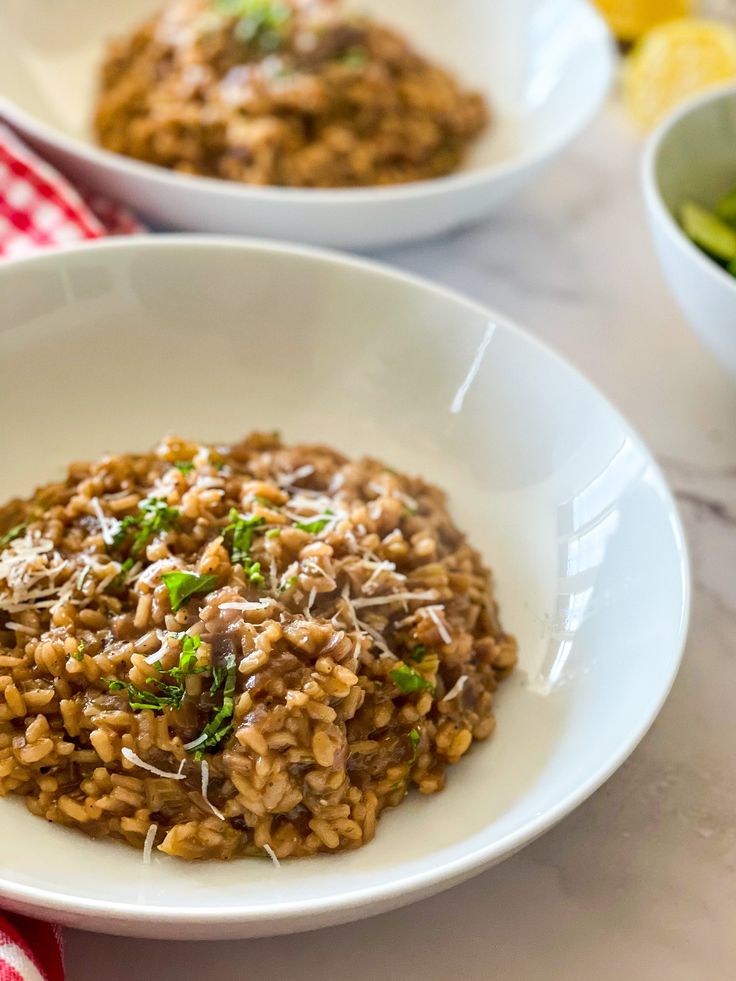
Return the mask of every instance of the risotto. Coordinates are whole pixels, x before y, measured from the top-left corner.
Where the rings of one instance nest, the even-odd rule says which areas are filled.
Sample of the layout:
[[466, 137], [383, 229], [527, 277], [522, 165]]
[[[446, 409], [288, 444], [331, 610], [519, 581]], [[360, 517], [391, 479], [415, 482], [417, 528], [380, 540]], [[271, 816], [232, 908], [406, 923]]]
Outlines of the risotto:
[[262, 185], [329, 187], [391, 184], [443, 176], [458, 168], [470, 143], [488, 124], [488, 110], [482, 95], [463, 90], [449, 73], [420, 56], [400, 35], [360, 14], [350, 15], [337, 0], [178, 0], [132, 34], [112, 44], [104, 62], [94, 124], [99, 143], [112, 151], [179, 171]]
[[269, 855], [274, 861], [358, 847], [372, 838], [382, 809], [400, 804], [412, 785], [426, 795], [443, 789], [447, 767], [494, 731], [493, 691], [516, 663], [516, 643], [500, 626], [488, 569], [449, 518], [442, 491], [369, 458], [353, 463], [326, 446], [283, 446], [276, 435], [255, 434], [231, 446], [209, 446], [168, 438], [151, 454], [109, 456], [93, 463], [73, 463], [64, 482], [41, 487], [29, 501], [13, 500], [0, 510], [0, 793], [20, 795], [36, 816], [99, 837], [121, 837], [150, 861], [152, 849], [185, 859], [228, 859], [240, 855]]

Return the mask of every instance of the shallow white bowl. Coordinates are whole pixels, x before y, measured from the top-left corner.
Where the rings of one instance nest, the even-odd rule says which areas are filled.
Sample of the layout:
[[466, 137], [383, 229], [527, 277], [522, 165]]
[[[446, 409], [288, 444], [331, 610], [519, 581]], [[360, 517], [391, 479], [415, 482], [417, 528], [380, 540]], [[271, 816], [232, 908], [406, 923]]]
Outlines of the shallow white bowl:
[[736, 85], [731, 84], [702, 94], [681, 107], [666, 119], [650, 138], [643, 160], [642, 177], [647, 210], [656, 248], [669, 285], [690, 323], [710, 350], [736, 379], [736, 280], [690, 241], [675, 218], [681, 204], [690, 198], [706, 206], [713, 206], [723, 195], [736, 187]]
[[496, 313], [419, 280], [359, 261], [277, 245], [163, 238], [110, 242], [0, 266], [0, 418], [0, 501], [61, 475], [66, 462], [114, 451], [147, 449], [167, 430], [211, 441], [236, 438], [253, 428], [280, 428], [288, 441], [323, 441], [354, 455], [371, 454], [447, 487], [453, 514], [496, 570], [504, 623], [520, 638], [520, 668], [498, 693], [498, 733], [451, 770], [445, 792], [427, 799], [413, 793], [400, 808], [383, 816], [375, 842], [354, 853], [281, 864], [247, 860], [226, 864], [187, 864], [158, 855], [147, 868], [138, 853], [115, 841], [93, 841], [30, 816], [19, 800], [0, 800], [0, 898], [1, 904], [90, 929], [159, 937], [215, 938], [272, 934], [334, 924], [392, 908], [451, 885], [511, 854], [555, 823], [597, 788], [629, 754], [657, 714], [676, 673], [686, 630], [689, 585], [683, 532], [670, 494], [645, 447], [604, 398], [560, 359]]
[[129, 204], [151, 222], [163, 228], [256, 235], [343, 247], [370, 248], [428, 236], [480, 218], [529, 181], [584, 128], [604, 100], [612, 75], [612, 48], [604, 25], [585, 0], [463, 0], [428, 5], [426, 0], [361, 0], [359, 6], [406, 32], [421, 49], [455, 71], [464, 82], [486, 92], [495, 114], [493, 129], [477, 143], [463, 173], [437, 180], [396, 187], [333, 191], [250, 187], [217, 180], [188, 177], [102, 151], [93, 145], [90, 124], [98, 69], [107, 38], [123, 33], [162, 5], [163, 0], [52, 0], [5, 0], [0, 7], [0, 113], [47, 156], [74, 177]]

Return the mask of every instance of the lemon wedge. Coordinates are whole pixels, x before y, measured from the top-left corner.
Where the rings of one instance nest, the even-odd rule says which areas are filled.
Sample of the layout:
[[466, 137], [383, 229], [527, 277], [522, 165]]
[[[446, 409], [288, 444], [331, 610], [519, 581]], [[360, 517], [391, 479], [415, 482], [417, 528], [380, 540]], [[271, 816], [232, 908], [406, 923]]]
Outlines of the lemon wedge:
[[713, 84], [736, 77], [736, 30], [724, 24], [713, 21], [684, 18], [662, 24], [649, 32], [637, 42], [626, 60], [623, 79], [625, 103], [633, 117], [644, 127], [650, 127], [685, 98]]
[[596, 5], [603, 15], [616, 37], [623, 41], [632, 41], [664, 21], [684, 17], [691, 13], [693, 5], [692, 0], [595, 0]]

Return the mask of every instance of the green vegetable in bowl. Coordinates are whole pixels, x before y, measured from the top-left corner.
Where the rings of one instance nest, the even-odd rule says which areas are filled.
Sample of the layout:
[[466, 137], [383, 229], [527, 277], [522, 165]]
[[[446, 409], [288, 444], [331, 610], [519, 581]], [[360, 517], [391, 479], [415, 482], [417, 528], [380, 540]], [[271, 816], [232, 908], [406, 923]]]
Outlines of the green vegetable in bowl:
[[719, 218], [732, 224], [736, 224], [736, 188], [735, 188], [725, 196], [717, 203], [715, 211]]
[[715, 258], [725, 262], [729, 262], [736, 257], [736, 231], [710, 211], [693, 202], [686, 202], [681, 208], [681, 220], [684, 231], [695, 244]]
[[717, 202], [712, 211], [693, 201], [686, 201], [680, 208], [680, 222], [683, 229], [692, 242], [723, 266], [732, 275], [736, 278], [736, 188]]

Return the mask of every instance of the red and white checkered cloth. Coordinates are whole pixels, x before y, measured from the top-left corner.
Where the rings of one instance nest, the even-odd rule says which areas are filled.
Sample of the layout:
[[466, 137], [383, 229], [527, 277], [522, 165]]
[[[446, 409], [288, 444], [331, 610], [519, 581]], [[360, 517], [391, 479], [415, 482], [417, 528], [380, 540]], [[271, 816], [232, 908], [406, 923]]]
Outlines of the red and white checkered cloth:
[[[41, 248], [97, 239], [109, 235], [136, 233], [145, 230], [127, 210], [99, 195], [93, 195], [76, 188], [54, 168], [32, 151], [4, 124], [0, 123], [0, 257], [23, 255]], [[0, 981], [64, 981], [63, 952], [60, 928], [17, 915], [0, 915]]]
[[41, 248], [97, 239], [109, 235], [130, 234], [143, 231], [143, 227], [127, 209], [99, 195], [88, 193], [75, 187], [53, 167], [26, 146], [11, 129], [0, 122], [0, 257], [23, 255]]
[[64, 981], [63, 950], [60, 928], [21, 916], [9, 914], [0, 918], [0, 981]]

